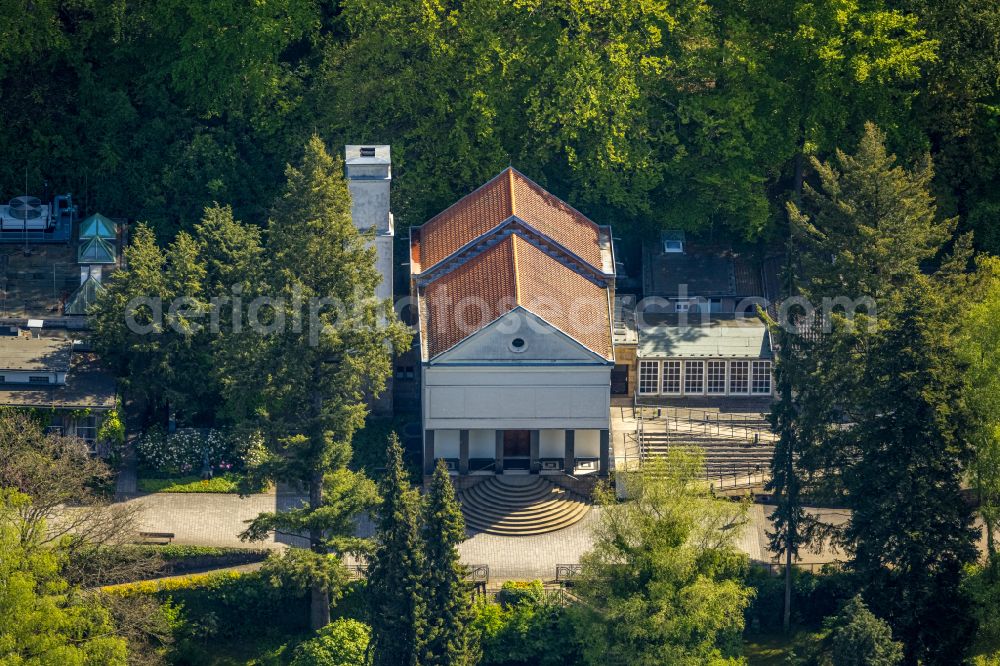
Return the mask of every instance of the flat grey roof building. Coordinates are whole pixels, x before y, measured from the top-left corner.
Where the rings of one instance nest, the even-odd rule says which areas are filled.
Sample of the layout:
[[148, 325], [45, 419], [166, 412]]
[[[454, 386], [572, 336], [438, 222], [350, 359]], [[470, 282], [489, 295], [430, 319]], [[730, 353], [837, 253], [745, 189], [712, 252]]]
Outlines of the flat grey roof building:
[[755, 317], [735, 317], [731, 315], [713, 315], [705, 322], [700, 314], [687, 314], [686, 321], [679, 315], [646, 316], [646, 326], [639, 326], [638, 358], [751, 358], [768, 359], [772, 357], [769, 333], [764, 323]]
[[72, 341], [64, 339], [44, 338], [29, 338], [18, 336], [0, 336], [0, 370], [24, 372], [34, 371], [55, 372], [69, 372], [72, 353]]

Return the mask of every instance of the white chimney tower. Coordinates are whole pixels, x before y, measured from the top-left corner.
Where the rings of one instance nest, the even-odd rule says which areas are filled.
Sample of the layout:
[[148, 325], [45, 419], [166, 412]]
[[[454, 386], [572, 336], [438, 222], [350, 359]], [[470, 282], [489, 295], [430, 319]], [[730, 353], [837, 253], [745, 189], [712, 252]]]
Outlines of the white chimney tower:
[[[374, 244], [377, 252], [376, 267], [382, 277], [382, 281], [376, 290], [376, 297], [384, 300], [393, 298], [393, 255], [394, 227], [390, 204], [391, 165], [390, 145], [345, 145], [345, 164], [349, 190], [352, 197], [352, 221], [360, 231], [374, 230]], [[385, 391], [372, 405], [373, 410], [382, 413], [391, 413], [393, 409], [392, 392], [392, 379], [390, 374]]]
[[390, 204], [391, 162], [389, 145], [346, 145], [345, 150], [346, 173], [352, 200], [352, 218], [355, 226], [362, 231], [374, 229], [377, 254], [376, 266], [384, 279], [375, 293], [381, 299], [391, 299], [393, 295], [393, 250], [394, 228]]

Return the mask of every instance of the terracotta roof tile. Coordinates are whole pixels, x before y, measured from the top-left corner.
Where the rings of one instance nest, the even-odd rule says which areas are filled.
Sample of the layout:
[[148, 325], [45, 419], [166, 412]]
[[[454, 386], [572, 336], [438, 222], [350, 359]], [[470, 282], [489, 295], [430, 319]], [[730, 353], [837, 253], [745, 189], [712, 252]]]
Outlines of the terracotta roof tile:
[[411, 256], [414, 272], [423, 272], [445, 259], [456, 251], [515, 215], [562, 246], [599, 270], [604, 270], [600, 228], [595, 223], [512, 168], [508, 168], [496, 177], [416, 229], [412, 235]]
[[513, 269], [513, 246], [510, 237], [431, 283], [424, 290], [425, 310], [421, 314], [424, 321], [426, 352], [429, 358], [443, 352], [513, 308], [516, 300], [515, 283]]
[[422, 330], [426, 357], [431, 358], [445, 351], [519, 305], [537, 315], [590, 350], [607, 359], [612, 359], [611, 332], [607, 291], [515, 234], [431, 282], [424, 288], [421, 309]]
[[559, 243], [585, 261], [598, 269], [602, 269], [602, 255], [600, 233], [598, 226], [566, 203], [549, 193], [532, 181], [516, 171], [511, 171], [514, 203], [514, 214], [538, 230]]
[[599, 286], [521, 238], [514, 236], [515, 254], [517, 258], [516, 274], [518, 289], [518, 304], [542, 318], [592, 351], [607, 359], [613, 358], [608, 297], [607, 289]]

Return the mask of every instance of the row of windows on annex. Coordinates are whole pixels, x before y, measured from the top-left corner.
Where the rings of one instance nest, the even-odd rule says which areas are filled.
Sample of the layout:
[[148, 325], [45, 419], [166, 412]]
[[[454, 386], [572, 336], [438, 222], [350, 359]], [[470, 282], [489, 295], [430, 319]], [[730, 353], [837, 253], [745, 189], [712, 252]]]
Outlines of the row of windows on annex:
[[771, 361], [763, 360], [708, 360], [639, 360], [638, 394], [646, 395], [770, 395], [772, 391]]

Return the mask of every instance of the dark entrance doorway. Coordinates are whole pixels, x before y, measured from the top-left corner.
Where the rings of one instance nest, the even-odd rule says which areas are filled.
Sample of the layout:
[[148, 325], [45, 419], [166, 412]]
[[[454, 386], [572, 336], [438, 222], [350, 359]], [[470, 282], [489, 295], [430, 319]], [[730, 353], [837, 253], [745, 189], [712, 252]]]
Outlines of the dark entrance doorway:
[[504, 430], [503, 435], [503, 466], [505, 470], [526, 470], [530, 468], [531, 430]]
[[629, 389], [628, 385], [629, 367], [627, 364], [616, 364], [612, 370], [611, 375], [611, 393], [615, 395], [627, 395]]
[[504, 458], [517, 458], [530, 456], [530, 430], [505, 430], [503, 436], [504, 454]]

